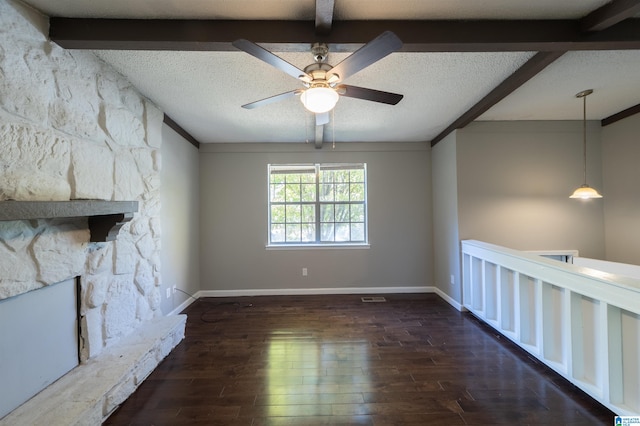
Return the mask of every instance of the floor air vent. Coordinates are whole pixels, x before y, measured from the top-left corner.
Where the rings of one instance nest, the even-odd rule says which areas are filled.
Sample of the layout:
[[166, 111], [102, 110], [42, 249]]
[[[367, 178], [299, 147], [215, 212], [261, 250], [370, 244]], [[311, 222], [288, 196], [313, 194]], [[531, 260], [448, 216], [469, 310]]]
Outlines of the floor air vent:
[[373, 296], [375, 297], [363, 297], [361, 298], [362, 302], [368, 303], [379, 302], [386, 302], [386, 301], [385, 297], [377, 296]]

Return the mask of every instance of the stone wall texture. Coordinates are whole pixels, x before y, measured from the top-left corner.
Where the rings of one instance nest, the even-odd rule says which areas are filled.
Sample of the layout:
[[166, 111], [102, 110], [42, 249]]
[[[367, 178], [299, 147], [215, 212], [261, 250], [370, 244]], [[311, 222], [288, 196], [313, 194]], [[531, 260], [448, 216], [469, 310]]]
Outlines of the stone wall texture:
[[81, 313], [84, 326], [85, 356], [90, 357], [131, 332], [141, 323], [160, 315], [160, 264], [159, 183], [162, 113], [124, 78], [89, 52], [63, 49], [47, 40], [47, 20], [10, 0], [0, 0], [0, 201], [94, 199], [139, 201], [139, 211], [132, 220], [122, 228], [116, 242], [90, 243], [86, 218], [0, 222], [0, 299], [11, 297], [76, 276], [81, 276]]

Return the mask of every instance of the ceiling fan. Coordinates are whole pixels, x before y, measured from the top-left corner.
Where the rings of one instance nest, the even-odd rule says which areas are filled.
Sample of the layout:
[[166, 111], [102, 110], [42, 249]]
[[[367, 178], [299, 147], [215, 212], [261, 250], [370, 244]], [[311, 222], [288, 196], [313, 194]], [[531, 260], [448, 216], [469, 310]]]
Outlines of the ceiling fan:
[[366, 88], [342, 84], [345, 79], [378, 61], [393, 52], [397, 51], [402, 46], [402, 42], [392, 31], [386, 31], [359, 49], [335, 66], [330, 65], [326, 61], [328, 50], [327, 44], [315, 43], [311, 49], [315, 62], [301, 70], [273, 53], [250, 41], [243, 39], [236, 40], [232, 44], [237, 48], [267, 63], [301, 81], [305, 88], [293, 90], [250, 103], [241, 106], [245, 108], [252, 109], [299, 95], [304, 106], [310, 111], [315, 113], [317, 126], [329, 123], [329, 112], [336, 104], [340, 96], [355, 98], [392, 105], [396, 105], [404, 95]]

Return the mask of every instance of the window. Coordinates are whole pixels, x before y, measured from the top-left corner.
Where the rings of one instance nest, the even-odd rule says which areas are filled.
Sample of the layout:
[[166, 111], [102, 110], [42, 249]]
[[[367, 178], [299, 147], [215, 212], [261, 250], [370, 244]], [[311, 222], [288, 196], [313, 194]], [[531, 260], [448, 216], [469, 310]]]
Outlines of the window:
[[269, 245], [360, 244], [367, 244], [366, 164], [325, 164], [269, 165]]

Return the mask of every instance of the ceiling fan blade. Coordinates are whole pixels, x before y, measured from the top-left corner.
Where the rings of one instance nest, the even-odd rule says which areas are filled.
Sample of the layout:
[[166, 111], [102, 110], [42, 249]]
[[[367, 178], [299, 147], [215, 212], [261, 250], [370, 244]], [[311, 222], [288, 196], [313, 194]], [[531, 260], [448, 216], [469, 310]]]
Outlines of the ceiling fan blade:
[[396, 51], [402, 47], [402, 42], [392, 31], [386, 31], [379, 36], [356, 51], [330, 70], [328, 74], [336, 74], [341, 81], [358, 72], [388, 55], [389, 54]]
[[278, 56], [256, 44], [245, 39], [238, 39], [233, 42], [232, 45], [241, 50], [292, 76], [298, 80], [301, 76], [306, 76], [310, 78], [306, 73]]
[[316, 122], [316, 126], [321, 126], [329, 123], [329, 115], [328, 111], [323, 113], [317, 113], [315, 114]]
[[250, 103], [241, 106], [246, 109], [252, 109], [266, 105], [272, 103], [287, 99], [295, 96], [303, 91], [302, 89], [298, 89], [283, 93], [266, 98]]
[[382, 91], [350, 85], [340, 85], [335, 88], [341, 96], [355, 98], [392, 105], [396, 105], [399, 101], [403, 99], [403, 95], [389, 92]]

